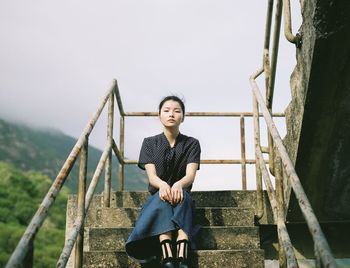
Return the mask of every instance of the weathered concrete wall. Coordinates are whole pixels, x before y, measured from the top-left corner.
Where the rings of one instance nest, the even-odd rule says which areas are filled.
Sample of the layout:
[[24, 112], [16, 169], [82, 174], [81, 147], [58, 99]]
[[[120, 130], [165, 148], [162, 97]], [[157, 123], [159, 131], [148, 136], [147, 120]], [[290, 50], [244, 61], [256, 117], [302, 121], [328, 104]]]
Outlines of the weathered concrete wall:
[[[301, 48], [297, 52], [297, 64], [291, 79], [292, 101], [286, 111], [287, 123], [287, 135], [285, 139], [285, 143], [291, 155], [304, 188], [319, 219], [325, 221], [350, 220], [350, 214], [350, 78], [350, 1], [346, 0], [331, 1], [327, 0], [309, 0], [303, 2], [303, 23], [301, 29], [303, 43]], [[299, 220], [297, 205], [292, 199], [289, 208], [289, 220]]]

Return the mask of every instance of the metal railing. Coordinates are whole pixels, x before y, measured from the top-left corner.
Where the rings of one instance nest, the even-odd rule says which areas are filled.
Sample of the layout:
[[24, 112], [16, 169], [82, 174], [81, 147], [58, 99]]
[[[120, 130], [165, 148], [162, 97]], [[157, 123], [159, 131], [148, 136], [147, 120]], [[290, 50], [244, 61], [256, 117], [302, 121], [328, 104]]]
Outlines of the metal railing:
[[[112, 152], [118, 160], [118, 191], [124, 191], [124, 165], [137, 164], [137, 160], [125, 159], [124, 154], [125, 118], [138, 116], [147, 117], [153, 117], [158, 116], [158, 112], [124, 112], [117, 81], [113, 80], [104, 97], [73, 148], [53, 183], [36, 212], [8, 262], [5, 268], [19, 267], [23, 267], [24, 263], [28, 267], [32, 266], [28, 261], [33, 262], [33, 254], [35, 237], [47, 216], [49, 211], [65, 182], [79, 155], [80, 155], [79, 172], [77, 196], [77, 215], [73, 225], [66, 237], [66, 241], [64, 247], [57, 263], [57, 267], [65, 267], [75, 246], [75, 267], [82, 267], [83, 254], [84, 228], [84, 223], [94, 192], [103, 170], [105, 168], [103, 203], [104, 207], [109, 207], [111, 198], [111, 174]], [[241, 151], [241, 159], [205, 159], [201, 160], [201, 164], [237, 164], [241, 165], [242, 180], [242, 190], [247, 190], [246, 169], [246, 165], [251, 164], [256, 164], [256, 159], [246, 159], [245, 138], [245, 118], [254, 116], [253, 112], [187, 112], [186, 117], [220, 117], [239, 118]], [[105, 147], [96, 168], [87, 190], [87, 161], [89, 142], [89, 137], [108, 101], [107, 137]], [[114, 108], [114, 103], [116, 99], [120, 117], [119, 132], [119, 147], [113, 138]], [[279, 117], [283, 117], [284, 113], [276, 113], [272, 116]]]
[[[241, 159], [203, 159], [199, 162], [202, 164], [241, 164], [242, 184], [242, 190], [247, 190], [246, 165], [249, 164], [256, 164], [255, 159], [246, 159], [245, 136], [245, 118], [253, 117], [253, 112], [187, 112], [185, 116], [188, 117], [221, 117], [240, 118], [240, 133], [241, 155]], [[122, 117], [156, 117], [160, 115], [156, 112], [126, 112], [120, 115]], [[124, 159], [124, 156], [119, 152], [117, 153], [118, 148], [115, 145], [116, 154], [119, 154], [118, 158], [122, 166], [132, 164], [136, 164], [139, 162], [134, 159]], [[124, 175], [121, 171], [118, 175], [118, 191], [122, 191], [124, 183]], [[123, 145], [124, 144], [125, 118], [120, 122], [122, 122], [120, 126], [121, 133], [120, 137]], [[276, 117], [284, 117], [284, 113], [274, 113], [273, 116]]]
[[[257, 203], [257, 218], [263, 217], [263, 200], [262, 177], [266, 186], [268, 197], [272, 208], [274, 220], [277, 226], [277, 231], [279, 243], [279, 255], [280, 267], [298, 267], [298, 263], [296, 259], [291, 241], [285, 223], [286, 215], [283, 194], [283, 180], [288, 180], [295, 195], [312, 237], [314, 244], [314, 250], [317, 267], [337, 267], [329, 246], [296, 173], [292, 162], [275, 125], [271, 115], [276, 71], [280, 28], [282, 13], [282, 5], [284, 2], [284, 9], [285, 35], [287, 40], [295, 44], [298, 49], [301, 45], [301, 37], [298, 33], [295, 37], [291, 32], [291, 27], [290, 4], [289, 0], [277, 0], [276, 5], [272, 54], [271, 64], [270, 61], [270, 50], [269, 46], [274, 0], [269, 0], [267, 10], [265, 37], [263, 59], [263, 66], [256, 71], [250, 78], [250, 84], [252, 88], [253, 101], [255, 154], [257, 161], [256, 167]], [[264, 150], [260, 143], [259, 106], [261, 110], [267, 126], [268, 134], [269, 171], [264, 160], [263, 155]], [[265, 75], [266, 102], [264, 99], [255, 80], [263, 72]], [[275, 188], [271, 181], [270, 174], [275, 177]]]

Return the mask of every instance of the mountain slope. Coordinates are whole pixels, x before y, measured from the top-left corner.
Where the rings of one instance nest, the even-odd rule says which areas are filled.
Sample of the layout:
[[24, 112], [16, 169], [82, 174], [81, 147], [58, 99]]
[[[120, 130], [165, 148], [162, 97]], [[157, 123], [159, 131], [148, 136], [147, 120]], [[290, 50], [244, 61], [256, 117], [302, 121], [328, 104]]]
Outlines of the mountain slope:
[[[35, 212], [39, 204], [45, 195], [51, 185], [51, 181], [47, 176], [37, 172], [24, 172], [10, 164], [0, 162], [0, 267], [4, 267]], [[41, 268], [50, 267], [54, 267], [61, 252], [64, 244], [65, 228], [65, 218], [66, 204], [68, 196], [68, 189], [64, 186], [56, 199], [54, 204], [51, 208], [48, 215], [42, 227], [38, 233], [35, 242], [34, 258], [35, 260], [34, 267]]]
[[[11, 163], [24, 171], [33, 170], [41, 172], [49, 176], [52, 180], [55, 179], [62, 166], [76, 142], [76, 139], [55, 130], [50, 130], [36, 129], [22, 125], [8, 122], [4, 120], [0, 119], [0, 161]], [[134, 165], [129, 165], [125, 167], [125, 190], [146, 190], [147, 181], [144, 173]], [[88, 160], [88, 181], [90, 181], [102, 153], [103, 152], [89, 145]], [[77, 188], [79, 159], [78, 158], [67, 180], [65, 185], [70, 189], [72, 193], [75, 193]], [[112, 173], [112, 187], [117, 190], [117, 161], [113, 156]], [[103, 189], [103, 172], [95, 192], [101, 192]]]

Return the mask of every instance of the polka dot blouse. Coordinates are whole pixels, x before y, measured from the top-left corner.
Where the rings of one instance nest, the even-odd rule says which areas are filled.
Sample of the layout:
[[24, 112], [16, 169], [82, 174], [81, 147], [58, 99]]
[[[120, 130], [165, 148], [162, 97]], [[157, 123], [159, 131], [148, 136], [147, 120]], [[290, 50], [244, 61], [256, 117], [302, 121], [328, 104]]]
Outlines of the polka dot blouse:
[[[186, 174], [186, 168], [188, 163], [200, 163], [200, 156], [201, 150], [199, 141], [195, 138], [184, 135], [180, 133], [177, 137], [175, 145], [171, 147], [164, 133], [154, 136], [145, 138], [142, 145], [140, 153], [138, 165], [141, 169], [145, 170], [145, 164], [154, 164], [156, 169], [157, 176], [168, 183], [171, 186], [177, 181], [183, 178]], [[149, 190], [151, 194], [154, 194], [158, 189], [150, 185], [149, 186]], [[186, 189], [190, 190], [193, 186], [191, 185]]]

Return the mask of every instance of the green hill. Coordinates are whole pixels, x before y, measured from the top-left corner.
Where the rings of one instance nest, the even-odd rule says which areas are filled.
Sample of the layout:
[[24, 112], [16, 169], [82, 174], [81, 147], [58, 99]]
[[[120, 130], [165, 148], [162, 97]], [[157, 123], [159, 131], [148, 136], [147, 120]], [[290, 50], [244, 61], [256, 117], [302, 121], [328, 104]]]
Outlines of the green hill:
[[[4, 120], [0, 119], [0, 161], [14, 164], [16, 167], [26, 171], [32, 170], [41, 172], [45, 174], [53, 180], [54, 180], [77, 140], [56, 130], [47, 130], [31, 128], [23, 125], [11, 123]], [[147, 180], [145, 174], [138, 168], [134, 165], [127, 165], [125, 168], [125, 190], [146, 190]], [[91, 179], [101, 155], [102, 151], [89, 145], [88, 160], [88, 182]], [[78, 168], [79, 160], [77, 160], [67, 180], [65, 185], [70, 189], [72, 193], [76, 193], [78, 178]], [[113, 189], [117, 189], [117, 161], [113, 155], [112, 174], [112, 185]], [[97, 186], [96, 192], [103, 192], [103, 173], [101, 176], [99, 184]]]
[[[19, 240], [50, 186], [52, 182], [47, 176], [37, 172], [30, 171], [24, 172], [7, 163], [0, 162], [0, 267], [4, 267], [8, 259], [15, 248]], [[48, 217], [37, 235], [34, 246], [34, 267], [40, 268], [49, 267], [55, 267], [57, 261], [64, 245], [66, 204], [69, 191], [67, 187], [63, 187], [54, 204], [50, 210]]]

